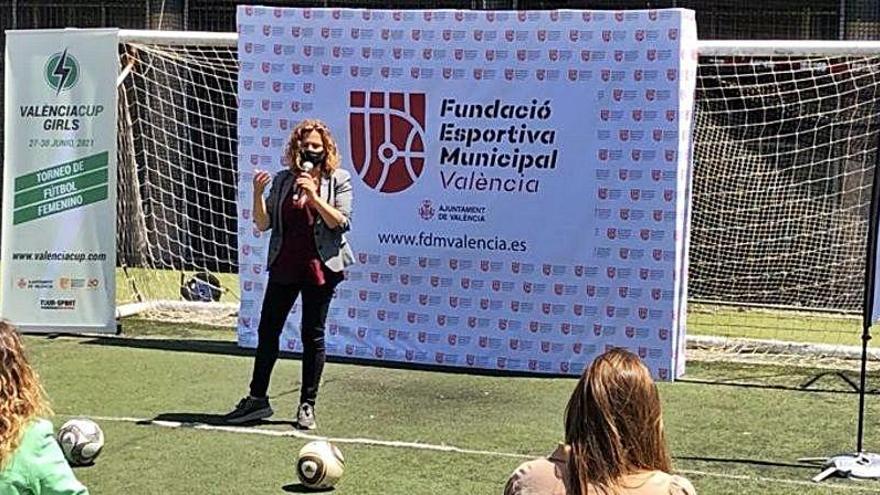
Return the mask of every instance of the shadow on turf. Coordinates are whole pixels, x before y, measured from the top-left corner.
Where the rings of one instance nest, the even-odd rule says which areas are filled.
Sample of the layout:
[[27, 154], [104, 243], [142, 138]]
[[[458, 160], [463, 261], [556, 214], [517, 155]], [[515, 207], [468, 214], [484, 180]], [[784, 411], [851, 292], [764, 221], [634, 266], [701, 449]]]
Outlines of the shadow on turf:
[[[223, 420], [224, 415], [218, 414], [177, 412], [175, 413], [161, 413], [150, 421], [165, 421], [181, 423], [185, 425], [190, 424], [204, 424], [212, 426], [233, 426]], [[294, 421], [288, 421], [258, 420], [256, 421], [234, 426], [278, 425], [290, 426], [294, 426]]]
[[282, 487], [282, 490], [289, 493], [327, 493], [331, 492], [335, 490], [334, 488], [330, 488], [321, 490], [318, 490], [306, 487], [303, 485], [298, 483], [296, 484], [289, 484]]
[[674, 456], [675, 460], [680, 461], [687, 461], [702, 462], [724, 464], [741, 464], [757, 466], [793, 468], [816, 470], [815, 464], [795, 463], [791, 463], [753, 459], [720, 458], [696, 456]]
[[[240, 348], [235, 341], [200, 339], [166, 339], [111, 337], [97, 337], [84, 340], [82, 344], [115, 347], [121, 347], [178, 352], [195, 352], [209, 354], [240, 356], [253, 356], [256, 350]], [[327, 363], [351, 364], [381, 368], [428, 371], [472, 375], [533, 378], [538, 378], [535, 374], [523, 371], [499, 370], [445, 366], [439, 366], [421, 363], [384, 361], [336, 356], [327, 356]], [[540, 378], [562, 378], [577, 379], [579, 376], [547, 373], [540, 375]], [[282, 352], [279, 357], [283, 359], [301, 359], [301, 353]]]

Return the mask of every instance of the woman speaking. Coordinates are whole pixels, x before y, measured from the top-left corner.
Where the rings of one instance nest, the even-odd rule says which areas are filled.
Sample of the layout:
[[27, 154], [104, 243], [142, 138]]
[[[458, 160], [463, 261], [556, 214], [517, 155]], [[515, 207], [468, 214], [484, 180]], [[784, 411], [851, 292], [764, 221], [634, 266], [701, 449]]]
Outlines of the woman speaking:
[[[258, 334], [259, 338], [249, 392], [225, 418], [228, 423], [240, 424], [270, 417], [273, 413], [267, 394], [271, 373], [279, 352], [279, 337], [289, 313], [298, 296], [302, 295], [301, 341], [303, 346], [301, 390], [296, 425], [303, 430], [316, 428], [315, 404], [325, 360], [325, 322], [336, 285], [344, 278], [343, 270], [355, 261], [345, 236], [350, 227], [352, 207], [351, 174], [341, 169], [337, 146], [326, 124], [317, 120], [303, 120], [292, 130], [284, 157], [288, 169], [280, 171], [272, 180], [268, 172], [257, 170], [253, 180], [254, 195], [253, 216], [257, 228], [262, 231], [271, 230], [267, 261], [269, 277], [262, 305]], [[268, 198], [263, 197], [264, 189], [271, 182]]]

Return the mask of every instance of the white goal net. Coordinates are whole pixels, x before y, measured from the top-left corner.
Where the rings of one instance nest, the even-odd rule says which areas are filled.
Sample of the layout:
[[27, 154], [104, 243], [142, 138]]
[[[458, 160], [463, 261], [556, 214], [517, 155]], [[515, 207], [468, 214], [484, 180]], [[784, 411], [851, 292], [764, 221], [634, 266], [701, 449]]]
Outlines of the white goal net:
[[[871, 189], [871, 174], [878, 158], [880, 43], [702, 43], [697, 89], [693, 209], [689, 277], [690, 296], [689, 333], [705, 346], [734, 348], [739, 352], [779, 352], [799, 356], [811, 350], [833, 355], [859, 343], [867, 220]], [[120, 185], [119, 223], [120, 300], [155, 316], [193, 318], [192, 308], [206, 308], [203, 318], [232, 325], [237, 301], [237, 235], [253, 226], [236, 223], [237, 124], [236, 105], [237, 65], [235, 35], [124, 33], [119, 55], [121, 64], [119, 141]], [[211, 302], [192, 302], [192, 289], [204, 287], [207, 279]], [[776, 347], [755, 345], [772, 341]]]

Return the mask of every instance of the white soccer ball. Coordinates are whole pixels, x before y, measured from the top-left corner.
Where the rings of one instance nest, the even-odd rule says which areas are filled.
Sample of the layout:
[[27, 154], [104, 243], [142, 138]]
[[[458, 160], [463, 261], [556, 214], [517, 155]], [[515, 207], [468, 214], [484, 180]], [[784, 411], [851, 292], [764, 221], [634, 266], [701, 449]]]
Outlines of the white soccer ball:
[[104, 445], [104, 434], [100, 427], [93, 421], [83, 418], [77, 418], [67, 422], [58, 430], [57, 439], [66, 459], [73, 466], [91, 465], [101, 452]]
[[313, 489], [325, 489], [333, 487], [340, 479], [344, 470], [344, 458], [339, 449], [327, 441], [320, 440], [310, 442], [303, 446], [298, 455], [296, 466], [297, 475], [303, 486]]

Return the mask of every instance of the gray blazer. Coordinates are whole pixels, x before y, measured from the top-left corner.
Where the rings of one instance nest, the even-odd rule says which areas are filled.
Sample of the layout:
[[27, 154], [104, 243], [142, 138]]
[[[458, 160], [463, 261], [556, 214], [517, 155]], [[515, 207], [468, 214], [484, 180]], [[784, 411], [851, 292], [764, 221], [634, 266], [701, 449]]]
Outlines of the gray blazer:
[[[321, 182], [319, 193], [329, 204], [340, 211], [345, 218], [344, 223], [332, 229], [327, 227], [320, 215], [315, 214], [314, 237], [318, 253], [325, 265], [334, 272], [339, 272], [355, 262], [353, 252], [344, 234], [351, 229], [352, 201], [351, 173], [338, 168], [331, 175], [325, 174]], [[267, 260], [267, 267], [271, 266], [281, 251], [283, 236], [283, 225], [280, 202], [287, 197], [295, 182], [295, 176], [290, 170], [286, 169], [277, 173], [273, 179], [266, 203], [267, 213], [270, 219], [271, 232]]]

